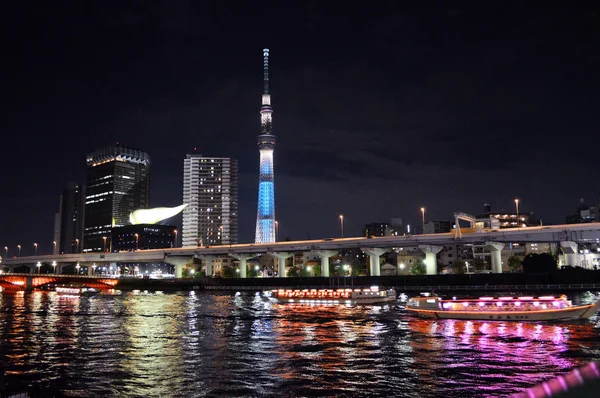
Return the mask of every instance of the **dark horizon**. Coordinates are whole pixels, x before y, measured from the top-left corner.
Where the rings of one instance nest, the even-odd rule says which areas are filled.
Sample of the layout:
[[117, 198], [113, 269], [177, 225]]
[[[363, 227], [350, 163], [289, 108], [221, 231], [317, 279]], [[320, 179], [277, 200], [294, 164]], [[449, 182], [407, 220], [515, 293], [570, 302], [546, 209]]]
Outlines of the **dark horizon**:
[[[363, 225], [396, 217], [420, 228], [422, 207], [426, 208], [426, 220], [451, 220], [454, 211], [480, 214], [486, 201], [495, 210], [514, 211], [514, 198], [520, 198], [519, 211], [533, 213], [546, 224], [560, 224], [575, 211], [581, 197], [596, 205], [600, 188], [596, 178], [599, 168], [595, 155], [598, 124], [600, 12], [596, 5], [567, 9], [558, 5], [511, 2], [500, 4], [410, 6], [385, 2], [368, 8], [340, 7], [312, 2], [269, 7], [223, 2], [204, 5], [189, 1], [141, 3], [126, 1], [118, 3], [12, 4], [4, 8], [5, 65], [7, 79], [1, 163], [3, 178], [1, 247], [8, 246], [11, 257], [22, 244], [22, 255], [33, 254], [35, 241], [41, 254], [52, 250], [54, 218], [62, 189], [70, 182], [85, 183], [85, 154], [118, 143], [147, 152], [151, 159], [151, 207], [182, 204], [183, 159], [196, 148], [199, 154], [237, 158], [240, 172], [239, 221], [240, 243], [254, 241], [259, 155], [255, 137], [260, 133], [259, 111], [262, 88], [262, 48], [270, 48], [270, 90], [273, 107], [273, 130], [278, 139], [275, 151], [275, 200], [280, 240], [333, 237], [340, 236], [339, 214], [344, 214], [344, 236], [359, 235]], [[181, 215], [173, 223], [180, 228]]]

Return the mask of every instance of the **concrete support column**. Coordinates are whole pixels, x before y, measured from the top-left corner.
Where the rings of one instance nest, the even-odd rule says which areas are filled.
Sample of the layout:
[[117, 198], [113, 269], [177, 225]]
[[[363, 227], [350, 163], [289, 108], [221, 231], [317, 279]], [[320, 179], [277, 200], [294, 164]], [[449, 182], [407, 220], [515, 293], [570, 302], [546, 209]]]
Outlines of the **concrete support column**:
[[218, 256], [210, 255], [199, 255], [201, 256], [196, 256], [201, 260], [205, 267], [206, 273], [205, 271], [206, 276], [212, 277], [213, 275], [213, 262], [217, 257]]
[[425, 256], [426, 274], [429, 275], [437, 275], [437, 259], [436, 255], [443, 249], [443, 246], [427, 245], [419, 245], [418, 248], [424, 252]]
[[240, 261], [240, 278], [247, 278], [247, 260], [252, 258], [256, 256], [255, 255], [245, 254], [239, 254], [229, 253], [229, 256], [234, 258]]
[[380, 256], [387, 252], [388, 250], [380, 248], [361, 248], [362, 251], [369, 255], [369, 265], [370, 263], [369, 272], [369, 276], [380, 276]]
[[189, 256], [165, 256], [164, 262], [175, 266], [175, 278], [182, 278], [182, 273], [183, 267], [193, 261], [193, 257]]
[[268, 253], [277, 259], [278, 267], [278, 277], [286, 277], [286, 260], [294, 255], [294, 253], [286, 252], [275, 252], [271, 253]]
[[94, 267], [93, 269], [92, 265], [88, 265], [87, 267], [88, 273], [87, 271], [88, 276], [92, 276], [93, 274]]
[[566, 265], [575, 266], [579, 265], [578, 256], [578, 243], [571, 241], [561, 241], [560, 243], [562, 250], [564, 254], [564, 262]]
[[491, 264], [493, 273], [502, 273], [502, 267], [501, 252], [505, 245], [504, 243], [493, 242], [485, 242], [485, 245], [490, 249], [491, 253]]
[[314, 252], [318, 255], [321, 256], [321, 264], [322, 276], [324, 277], [328, 277], [330, 276], [329, 271], [329, 258], [338, 254], [338, 251], [330, 250], [321, 250], [323, 251], [318, 251]]

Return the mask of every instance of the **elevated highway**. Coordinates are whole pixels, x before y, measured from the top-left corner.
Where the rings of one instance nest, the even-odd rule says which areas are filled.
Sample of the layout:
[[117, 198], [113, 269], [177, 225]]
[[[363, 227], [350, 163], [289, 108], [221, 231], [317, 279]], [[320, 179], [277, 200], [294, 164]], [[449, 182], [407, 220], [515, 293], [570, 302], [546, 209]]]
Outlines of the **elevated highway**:
[[[375, 237], [360, 237], [281, 242], [264, 244], [244, 244], [160, 249], [113, 253], [86, 253], [16, 257], [2, 260], [2, 266], [10, 268], [23, 265], [33, 266], [39, 262], [49, 264], [53, 262], [60, 264], [75, 263], [86, 264], [151, 262], [162, 261], [175, 265], [178, 271], [194, 257], [209, 261], [217, 257], [228, 256], [240, 259], [240, 263], [245, 265], [247, 259], [263, 254], [268, 254], [278, 258], [287, 258], [298, 252], [313, 252], [322, 253], [323, 276], [328, 276], [328, 269], [325, 264], [331, 256], [344, 249], [362, 249], [370, 255], [372, 260], [385, 252], [404, 247], [420, 247], [426, 254], [427, 274], [435, 273], [435, 255], [440, 247], [457, 243], [466, 244], [485, 244], [490, 246], [494, 254], [492, 258], [492, 269], [496, 272], [501, 272], [498, 261], [503, 245], [510, 242], [533, 243], [553, 242], [560, 243], [566, 253], [575, 250], [578, 244], [600, 243], [600, 223], [588, 223], [477, 231], [469, 233], [463, 230], [460, 237], [454, 232], [449, 233]], [[371, 261], [371, 275], [378, 275], [379, 270], [374, 267], [375, 261]], [[210, 267], [207, 263], [207, 274], [211, 274]], [[245, 268], [239, 275], [245, 277]]]

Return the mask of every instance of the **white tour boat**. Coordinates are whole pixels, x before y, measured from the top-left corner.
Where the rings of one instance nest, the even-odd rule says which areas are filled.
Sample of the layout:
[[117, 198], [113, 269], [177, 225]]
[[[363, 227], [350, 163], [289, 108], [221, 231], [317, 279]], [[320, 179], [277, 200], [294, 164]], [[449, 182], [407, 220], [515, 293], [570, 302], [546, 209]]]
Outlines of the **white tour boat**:
[[425, 294], [421, 296], [411, 298], [408, 302], [406, 307], [407, 311], [424, 318], [449, 319], [480, 320], [525, 321], [565, 320], [588, 319], [600, 309], [600, 301], [591, 304], [574, 306], [564, 294], [559, 297], [549, 296], [496, 297], [462, 298], [443, 299], [434, 295]]
[[264, 296], [277, 303], [291, 303], [314, 304], [320, 303], [325, 304], [339, 304], [362, 305], [378, 304], [396, 301], [396, 293], [395, 289], [381, 289], [377, 286], [373, 286], [369, 288], [364, 288], [316, 289], [281, 289], [265, 291]]
[[98, 290], [93, 288], [88, 287], [82, 284], [70, 283], [72, 284], [65, 284], [56, 286], [55, 290], [58, 295], [69, 296], [81, 296], [90, 295], [98, 292]]

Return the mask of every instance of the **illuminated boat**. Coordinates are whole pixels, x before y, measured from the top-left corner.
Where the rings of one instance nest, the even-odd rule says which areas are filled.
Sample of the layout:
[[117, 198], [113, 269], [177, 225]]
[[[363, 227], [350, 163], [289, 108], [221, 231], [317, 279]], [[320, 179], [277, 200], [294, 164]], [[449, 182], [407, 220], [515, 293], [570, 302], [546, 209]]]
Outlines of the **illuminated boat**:
[[93, 294], [98, 292], [98, 289], [91, 288], [81, 284], [65, 284], [63, 285], [57, 285], [55, 290], [58, 295], [67, 296], [84, 296]]
[[600, 300], [593, 304], [574, 306], [564, 294], [559, 297], [550, 296], [498, 297], [485, 297], [462, 299], [458, 298], [446, 299], [433, 295], [425, 295], [414, 297], [409, 300], [406, 307], [407, 311], [424, 318], [447, 319], [482, 320], [527, 321], [566, 320], [586, 319], [590, 317], [600, 309]]
[[381, 289], [377, 286], [373, 286], [369, 288], [341, 289], [281, 289], [266, 291], [264, 295], [274, 302], [280, 303], [325, 304], [339, 304], [362, 305], [378, 304], [396, 301], [396, 293], [395, 289]]

